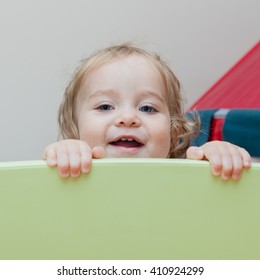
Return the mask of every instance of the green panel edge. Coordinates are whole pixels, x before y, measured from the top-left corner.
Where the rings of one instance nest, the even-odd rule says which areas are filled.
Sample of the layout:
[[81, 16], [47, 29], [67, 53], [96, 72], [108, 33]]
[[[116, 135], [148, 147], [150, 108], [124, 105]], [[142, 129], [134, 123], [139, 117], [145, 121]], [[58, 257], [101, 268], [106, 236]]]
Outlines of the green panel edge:
[[240, 181], [224, 181], [211, 175], [208, 162], [202, 161], [171, 159], [103, 159], [93, 161], [92, 173], [76, 178], [63, 179], [59, 177], [56, 168], [48, 168], [45, 161], [4, 162], [0, 163], [0, 259], [13, 260], [50, 260], [54, 259], [67, 260], [147, 260], [184, 259], [204, 260], [227, 259], [260, 259], [260, 164], [254, 163], [250, 169], [245, 171]]

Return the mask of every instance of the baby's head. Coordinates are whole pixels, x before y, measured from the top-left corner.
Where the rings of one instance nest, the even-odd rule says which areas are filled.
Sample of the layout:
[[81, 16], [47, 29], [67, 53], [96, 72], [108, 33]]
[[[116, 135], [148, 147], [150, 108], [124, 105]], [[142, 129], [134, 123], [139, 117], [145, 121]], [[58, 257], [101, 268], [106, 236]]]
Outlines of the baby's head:
[[180, 92], [180, 83], [166, 63], [159, 56], [129, 44], [122, 44], [98, 51], [82, 62], [75, 72], [72, 80], [66, 90], [59, 112], [59, 122], [61, 135], [65, 139], [78, 139], [86, 141], [91, 147], [98, 146], [103, 146], [108, 157], [168, 157], [175, 158], [184, 157], [187, 148], [190, 144], [190, 139], [194, 135], [196, 124], [185, 117], [183, 109], [183, 101]]

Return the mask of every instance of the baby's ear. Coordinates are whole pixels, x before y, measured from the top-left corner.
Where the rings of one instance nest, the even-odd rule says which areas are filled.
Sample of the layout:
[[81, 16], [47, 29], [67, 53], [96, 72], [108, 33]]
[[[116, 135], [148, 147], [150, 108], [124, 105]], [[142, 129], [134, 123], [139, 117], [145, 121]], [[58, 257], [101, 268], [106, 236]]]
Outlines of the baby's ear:
[[205, 157], [203, 149], [199, 148], [201, 147], [192, 146], [188, 148], [186, 152], [186, 158], [188, 159], [201, 160]]
[[104, 158], [105, 156], [105, 152], [104, 148], [100, 146], [95, 146], [97, 147], [92, 148], [92, 158], [97, 159]]

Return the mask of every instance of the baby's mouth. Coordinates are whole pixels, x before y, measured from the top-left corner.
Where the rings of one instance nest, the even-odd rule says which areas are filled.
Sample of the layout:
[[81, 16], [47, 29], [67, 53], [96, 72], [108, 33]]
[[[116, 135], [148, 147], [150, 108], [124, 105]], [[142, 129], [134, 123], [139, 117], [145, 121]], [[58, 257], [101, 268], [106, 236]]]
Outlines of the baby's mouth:
[[131, 148], [135, 148], [142, 147], [143, 145], [142, 143], [133, 138], [121, 138], [117, 140], [109, 143], [111, 144], [111, 145], [120, 147]]

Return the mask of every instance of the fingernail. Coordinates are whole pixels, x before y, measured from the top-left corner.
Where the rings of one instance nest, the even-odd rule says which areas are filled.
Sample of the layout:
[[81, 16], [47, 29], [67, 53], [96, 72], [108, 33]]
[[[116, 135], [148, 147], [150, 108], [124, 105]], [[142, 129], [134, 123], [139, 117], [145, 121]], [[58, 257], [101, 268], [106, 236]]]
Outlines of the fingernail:
[[232, 179], [235, 180], [239, 180], [242, 174], [234, 173], [236, 174], [232, 174]]
[[85, 174], [87, 174], [89, 171], [89, 167], [87, 166], [85, 165], [87, 164], [83, 164], [81, 167], [81, 172]]
[[69, 177], [69, 173], [67, 172], [62, 172], [60, 173], [61, 177], [65, 178]]
[[82, 167], [82, 173], [86, 174], [90, 172], [89, 171], [90, 169], [86, 167]]
[[228, 177], [224, 175], [220, 177], [225, 181], [229, 180], [229, 177]]
[[212, 173], [215, 177], [219, 177], [220, 175], [220, 173], [215, 171], [212, 171]]
[[198, 156], [201, 156], [199, 157], [203, 156], [204, 152], [202, 150], [198, 149], [196, 152]]
[[57, 165], [56, 164], [56, 160], [52, 159], [48, 159], [48, 165], [53, 166]]

